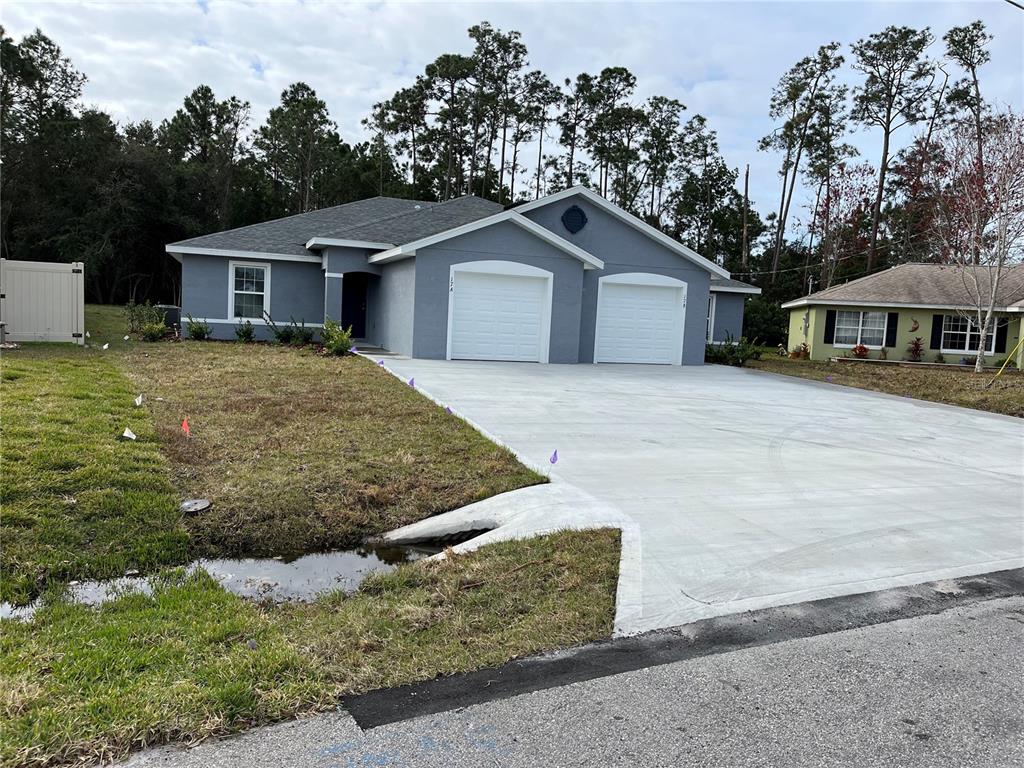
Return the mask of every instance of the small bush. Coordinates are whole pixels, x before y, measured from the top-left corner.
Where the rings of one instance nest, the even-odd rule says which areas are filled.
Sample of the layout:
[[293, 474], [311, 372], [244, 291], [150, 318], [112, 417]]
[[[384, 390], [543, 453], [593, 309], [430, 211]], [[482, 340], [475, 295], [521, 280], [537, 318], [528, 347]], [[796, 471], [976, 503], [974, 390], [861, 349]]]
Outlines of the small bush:
[[235, 327], [235, 331], [236, 341], [243, 343], [250, 343], [254, 341], [255, 337], [254, 327], [250, 320], [246, 320]]
[[925, 348], [923, 340], [921, 337], [916, 337], [907, 345], [907, 359], [912, 362], [921, 362]]
[[264, 311], [263, 315], [264, 319], [271, 331], [275, 343], [283, 345], [289, 345], [293, 342], [295, 328], [294, 323], [288, 325], [280, 326], [275, 323], [268, 312]]
[[124, 314], [128, 333], [141, 333], [145, 327], [149, 325], [164, 324], [164, 313], [160, 308], [152, 306], [148, 300], [145, 304], [137, 304], [133, 300], [124, 306]]
[[210, 326], [202, 320], [196, 320], [190, 313], [187, 317], [187, 329], [189, 337], [195, 340], [205, 340], [209, 338], [212, 332]]
[[346, 329], [341, 327], [339, 323], [328, 318], [325, 321], [323, 330], [321, 334], [321, 340], [324, 348], [329, 354], [339, 356], [346, 354], [352, 349], [351, 325]]
[[941, 352], [936, 354], [934, 358], [934, 362], [942, 364], [946, 362], [944, 356]]
[[858, 344], [851, 349], [851, 353], [854, 358], [861, 359], [867, 359], [869, 356], [869, 351], [867, 347], [863, 344]]
[[756, 340], [752, 342], [741, 336], [739, 340], [734, 342], [731, 336], [727, 334], [726, 341], [720, 344], [707, 344], [705, 358], [706, 362], [743, 367], [748, 360], [759, 360], [762, 353], [762, 348], [758, 346]]
[[150, 323], [143, 326], [141, 330], [141, 334], [144, 341], [151, 342], [156, 342], [162, 340], [166, 334], [167, 328], [162, 320], [158, 323]]
[[292, 344], [298, 346], [305, 346], [311, 344], [314, 336], [314, 329], [305, 327], [304, 320], [297, 325], [293, 317], [291, 320], [291, 326], [293, 330], [292, 337]]

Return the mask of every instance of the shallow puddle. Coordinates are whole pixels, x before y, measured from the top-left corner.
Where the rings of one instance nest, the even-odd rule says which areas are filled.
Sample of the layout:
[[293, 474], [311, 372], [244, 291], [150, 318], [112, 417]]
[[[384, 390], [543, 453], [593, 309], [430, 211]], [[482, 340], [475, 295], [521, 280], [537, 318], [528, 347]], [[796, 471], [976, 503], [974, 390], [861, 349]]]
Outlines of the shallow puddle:
[[[200, 559], [185, 566], [187, 572], [202, 568], [228, 591], [243, 597], [274, 602], [309, 601], [326, 592], [335, 590], [354, 591], [370, 573], [389, 572], [400, 564], [418, 560], [440, 550], [423, 547], [364, 547], [356, 549], [306, 555], [290, 561], [274, 558]], [[67, 593], [70, 600], [87, 605], [98, 605], [129, 591], [151, 594], [152, 587], [148, 578], [138, 576], [68, 584]], [[38, 601], [18, 608], [7, 602], [0, 603], [0, 619], [29, 619], [38, 606]]]

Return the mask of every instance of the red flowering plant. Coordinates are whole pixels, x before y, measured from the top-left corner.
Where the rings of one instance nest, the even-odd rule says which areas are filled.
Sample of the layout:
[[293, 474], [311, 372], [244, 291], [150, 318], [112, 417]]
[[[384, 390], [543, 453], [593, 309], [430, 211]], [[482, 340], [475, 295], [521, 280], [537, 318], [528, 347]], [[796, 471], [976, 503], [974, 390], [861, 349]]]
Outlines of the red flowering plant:
[[869, 356], [869, 351], [867, 347], [863, 344], [858, 344], [852, 348], [851, 353], [853, 357], [860, 359], [867, 359]]

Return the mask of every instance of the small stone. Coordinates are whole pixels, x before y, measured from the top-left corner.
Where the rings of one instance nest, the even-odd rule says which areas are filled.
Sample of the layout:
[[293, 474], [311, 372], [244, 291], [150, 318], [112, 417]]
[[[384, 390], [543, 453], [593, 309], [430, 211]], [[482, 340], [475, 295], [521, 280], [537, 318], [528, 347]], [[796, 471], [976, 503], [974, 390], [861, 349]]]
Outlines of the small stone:
[[212, 505], [208, 499], [190, 499], [181, 503], [180, 510], [183, 514], [196, 514], [208, 510]]
[[258, 646], [256, 642], [251, 637], [247, 641], [247, 645], [250, 650], [257, 650]]

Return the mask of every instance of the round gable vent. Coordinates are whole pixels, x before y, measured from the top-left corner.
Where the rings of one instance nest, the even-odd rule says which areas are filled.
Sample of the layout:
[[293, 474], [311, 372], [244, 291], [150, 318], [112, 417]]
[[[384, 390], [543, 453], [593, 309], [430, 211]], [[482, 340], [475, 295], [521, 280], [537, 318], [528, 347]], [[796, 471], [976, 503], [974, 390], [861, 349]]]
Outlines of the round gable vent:
[[575, 234], [582, 230], [587, 222], [587, 217], [584, 211], [574, 204], [564, 212], [561, 218], [562, 223], [570, 233]]

